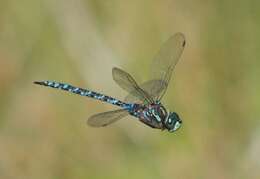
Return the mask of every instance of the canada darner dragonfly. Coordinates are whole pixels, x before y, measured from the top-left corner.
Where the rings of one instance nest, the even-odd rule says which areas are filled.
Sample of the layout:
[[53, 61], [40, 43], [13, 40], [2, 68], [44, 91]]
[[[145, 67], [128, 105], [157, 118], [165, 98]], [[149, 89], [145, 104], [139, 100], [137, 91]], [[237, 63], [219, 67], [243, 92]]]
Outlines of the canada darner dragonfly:
[[178, 113], [168, 111], [161, 103], [161, 100], [166, 91], [174, 69], [183, 51], [185, 44], [185, 39], [183, 33], [177, 33], [170, 37], [163, 45], [153, 61], [151, 68], [151, 79], [140, 85], [139, 86], [130, 74], [118, 68], [113, 68], [112, 75], [115, 82], [123, 89], [129, 93], [125, 98], [124, 102], [109, 96], [85, 89], [84, 89], [67, 84], [53, 81], [36, 81], [33, 83], [45, 86], [63, 90], [83, 96], [89, 97], [121, 107], [119, 109], [101, 113], [91, 116], [88, 120], [88, 124], [93, 127], [100, 127], [109, 125], [130, 114], [138, 119], [145, 124], [153, 128], [162, 129], [162, 130], [166, 129], [170, 132], [173, 132], [180, 128], [182, 121], [177, 114]]

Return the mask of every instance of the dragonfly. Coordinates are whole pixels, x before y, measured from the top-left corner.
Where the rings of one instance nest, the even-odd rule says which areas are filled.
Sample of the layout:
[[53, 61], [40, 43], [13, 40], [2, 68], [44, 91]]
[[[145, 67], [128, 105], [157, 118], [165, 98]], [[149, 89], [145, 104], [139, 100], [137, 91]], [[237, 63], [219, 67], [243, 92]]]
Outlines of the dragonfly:
[[128, 94], [123, 101], [117, 99], [97, 92], [70, 85], [70, 84], [47, 80], [43, 81], [36, 81], [33, 83], [40, 85], [70, 92], [79, 95], [88, 97], [120, 107], [119, 109], [100, 113], [93, 115], [87, 121], [88, 125], [94, 127], [102, 127], [107, 126], [129, 115], [133, 116], [143, 123], [152, 128], [164, 130], [171, 132], [178, 130], [182, 126], [182, 121], [177, 113], [167, 110], [161, 102], [169, 84], [172, 74], [176, 65], [179, 60], [185, 46], [185, 38], [183, 34], [179, 32], [171, 36], [162, 46], [154, 58], [151, 64], [151, 70], [150, 79], [139, 85], [130, 74], [119, 68], [113, 67], [112, 72], [113, 80], [124, 90], [128, 92]]

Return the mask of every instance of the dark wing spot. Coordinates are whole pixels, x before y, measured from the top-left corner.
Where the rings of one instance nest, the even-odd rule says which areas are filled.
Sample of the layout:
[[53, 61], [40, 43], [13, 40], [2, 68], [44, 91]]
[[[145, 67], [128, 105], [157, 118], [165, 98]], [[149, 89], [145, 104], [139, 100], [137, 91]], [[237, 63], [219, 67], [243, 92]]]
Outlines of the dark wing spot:
[[184, 47], [186, 45], [186, 41], [184, 39], [182, 46]]

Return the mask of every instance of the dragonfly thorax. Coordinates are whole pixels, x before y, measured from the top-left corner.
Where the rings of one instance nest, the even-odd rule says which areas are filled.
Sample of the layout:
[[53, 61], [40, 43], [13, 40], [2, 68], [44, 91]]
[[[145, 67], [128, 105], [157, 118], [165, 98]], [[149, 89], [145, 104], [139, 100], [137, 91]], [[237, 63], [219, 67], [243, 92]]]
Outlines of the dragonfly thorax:
[[129, 113], [136, 117], [142, 122], [151, 127], [161, 129], [165, 129], [165, 125], [164, 124], [166, 119], [168, 115], [167, 110], [160, 104], [152, 103], [154, 104], [145, 105], [139, 104], [135, 104], [134, 110]]
[[146, 105], [135, 104], [134, 111], [132, 111], [129, 113], [138, 118], [139, 118], [140, 121], [151, 127], [161, 129], [163, 130], [166, 129], [170, 132], [173, 132], [179, 129], [182, 123], [182, 122], [177, 113], [173, 112], [168, 112], [165, 108], [161, 103], [156, 103], [152, 104]]

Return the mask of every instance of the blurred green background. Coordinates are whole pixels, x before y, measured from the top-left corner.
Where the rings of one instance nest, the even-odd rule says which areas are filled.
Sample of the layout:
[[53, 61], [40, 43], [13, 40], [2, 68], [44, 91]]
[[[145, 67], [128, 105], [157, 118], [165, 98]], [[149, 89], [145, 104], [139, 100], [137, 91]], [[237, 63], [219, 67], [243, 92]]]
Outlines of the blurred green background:
[[[93, 0], [22, 0], [0, 0], [0, 179], [52, 179], [91, 178], [95, 179], [112, 178], [146, 178], [153, 179], [164, 178], [229, 179], [260, 178], [260, 92], [259, 78], [260, 74], [260, 2], [256, 0], [249, 1], [215, 0], [203, 1], [181, 0], [167, 0], [163, 1], [151, 0], [111, 1]], [[31, 84], [35, 80], [55, 80], [70, 83], [123, 99], [126, 94], [112, 81], [111, 70], [114, 66], [120, 67], [132, 74], [139, 83], [149, 79], [149, 63], [164, 41], [177, 31], [185, 34], [187, 42], [184, 52], [176, 68], [166, 95], [163, 100], [166, 107], [179, 113], [184, 122], [183, 127], [175, 133], [170, 133], [152, 129], [128, 117], [115, 124], [105, 128], [91, 128], [86, 125], [86, 119], [94, 113], [116, 109], [112, 106], [86, 98]]]

